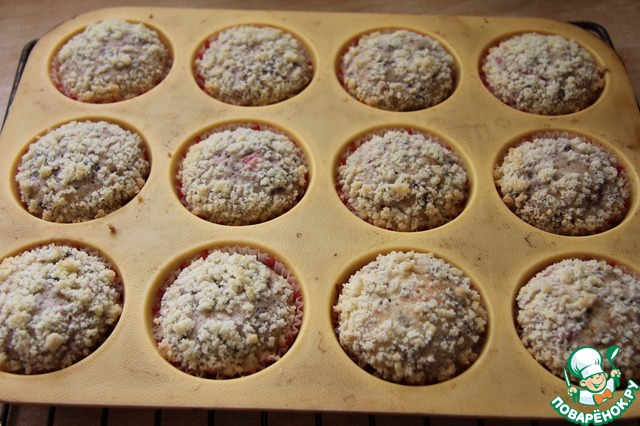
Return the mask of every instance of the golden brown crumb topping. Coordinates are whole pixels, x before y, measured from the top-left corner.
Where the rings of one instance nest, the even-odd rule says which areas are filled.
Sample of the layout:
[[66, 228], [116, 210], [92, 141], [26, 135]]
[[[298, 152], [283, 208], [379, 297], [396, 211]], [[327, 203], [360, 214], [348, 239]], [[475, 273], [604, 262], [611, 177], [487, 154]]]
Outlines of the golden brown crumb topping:
[[563, 369], [571, 352], [582, 346], [590, 346], [603, 350], [612, 345], [618, 345], [621, 349], [615, 364], [625, 378], [636, 380], [640, 377], [640, 345], [637, 337], [640, 332], [640, 278], [622, 267], [602, 260], [566, 259], [551, 265], [534, 276], [520, 291], [516, 299], [517, 307], [517, 323], [523, 344], [537, 361], [558, 377], [563, 377]]
[[338, 167], [337, 183], [344, 202], [360, 218], [382, 228], [400, 231], [418, 231], [438, 227], [450, 221], [459, 215], [463, 209], [467, 198], [467, 174], [456, 153], [445, 147], [433, 136], [421, 133], [412, 133], [402, 130], [389, 130], [379, 134], [374, 134], [347, 157], [344, 163]]
[[487, 318], [479, 293], [471, 288], [469, 279], [458, 269], [444, 261], [427, 254], [411, 252], [392, 252], [378, 257], [351, 276], [343, 287], [334, 310], [338, 317], [337, 332], [341, 346], [360, 366], [373, 369], [373, 374], [386, 380], [414, 385], [430, 384], [450, 379], [466, 369], [475, 361], [483, 344]]
[[496, 47], [492, 47], [484, 61], [482, 68], [487, 86], [496, 97], [505, 103], [520, 110], [536, 114], [549, 115], [567, 114], [579, 111], [591, 105], [597, 98], [604, 84], [602, 76], [604, 70], [598, 67], [589, 53], [576, 42], [557, 35], [545, 35], [533, 33], [527, 33], [510, 38], [502, 42]]
[[438, 104], [447, 98], [453, 92], [454, 76], [454, 62], [450, 54], [436, 41], [427, 36], [406, 30], [376, 31], [362, 36], [344, 53], [341, 70], [344, 86], [351, 95], [365, 104], [385, 110], [398, 111], [406, 111], [422, 109]]
[[278, 360], [286, 350], [295, 331], [296, 319], [299, 315], [294, 287], [290, 282], [250, 254], [232, 253], [213, 251], [205, 258], [197, 259], [178, 273], [174, 281], [168, 285], [162, 298], [157, 316], [154, 320], [158, 348], [165, 358], [184, 371], [199, 376], [226, 378], [250, 374]]
[[545, 231], [565, 235], [590, 235], [607, 230], [623, 218], [627, 210], [631, 192], [629, 180], [616, 157], [599, 145], [583, 137], [567, 134], [556, 136], [550, 134], [537, 136], [510, 149], [494, 173], [497, 186], [506, 205], [527, 223]]
[[111, 19], [89, 25], [84, 31], [76, 35], [64, 44], [55, 57], [52, 72], [53, 79], [65, 95], [83, 102], [94, 103], [115, 102], [132, 98], [150, 90], [162, 80], [168, 72], [171, 62], [170, 53], [155, 31], [140, 23], [133, 23], [120, 19]]
[[292, 35], [280, 29], [266, 26], [241, 25], [232, 27], [222, 31], [206, 42], [204, 51], [196, 58], [195, 65], [196, 74], [205, 91], [213, 97], [226, 103], [245, 106], [258, 106], [274, 104], [292, 97], [302, 91], [310, 82], [312, 75], [311, 59], [304, 45]]
[[87, 356], [101, 344], [115, 325], [122, 311], [116, 273], [103, 259], [83, 250], [64, 245], [51, 244], [25, 251], [15, 256], [5, 258], [0, 264], [0, 371], [31, 374], [47, 372], [64, 368]]
[[120, 208], [137, 194], [145, 183], [150, 168], [142, 141], [138, 135], [113, 124], [105, 122], [78, 122], [74, 121], [51, 130], [29, 146], [17, 169], [16, 180], [22, 201], [30, 213], [47, 221], [66, 223], [87, 221], [101, 217]]
[[303, 153], [287, 136], [270, 130], [257, 130], [240, 127], [235, 129], [215, 132], [189, 148], [183, 160], [178, 174], [185, 204], [194, 214], [212, 222], [228, 225], [245, 225], [263, 222], [279, 216], [294, 206], [305, 192], [308, 171]]

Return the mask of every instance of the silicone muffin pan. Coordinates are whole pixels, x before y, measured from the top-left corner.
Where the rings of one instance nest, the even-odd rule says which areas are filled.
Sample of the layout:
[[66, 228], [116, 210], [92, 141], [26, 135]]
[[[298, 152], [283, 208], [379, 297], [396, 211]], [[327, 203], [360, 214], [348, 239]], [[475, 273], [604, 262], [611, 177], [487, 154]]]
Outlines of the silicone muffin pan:
[[[547, 265], [566, 257], [598, 257], [640, 271], [639, 236], [640, 115], [623, 64], [615, 52], [597, 37], [573, 25], [540, 19], [138, 8], [111, 8], [80, 15], [57, 26], [39, 40], [30, 55], [0, 139], [0, 259], [50, 241], [73, 243], [95, 249], [111, 261], [121, 278], [125, 295], [122, 315], [112, 334], [95, 352], [75, 364], [55, 372], [33, 375], [0, 373], [0, 400], [12, 402], [91, 405], [347, 411], [445, 415], [556, 418], [551, 402], [557, 395], [567, 399], [565, 382], [540, 366], [521, 344], [514, 323], [514, 300], [522, 284]], [[431, 253], [461, 269], [481, 295], [488, 316], [486, 340], [477, 360], [462, 374], [436, 385], [410, 386], [383, 381], [357, 366], [339, 346], [332, 312], [340, 286], [358, 269], [381, 253], [406, 250]], [[281, 359], [255, 374], [223, 380], [194, 377], [175, 368], [160, 355], [153, 337], [153, 311], [158, 293], [170, 273], [200, 252], [226, 246], [252, 247], [275, 257], [294, 273], [303, 299], [303, 318], [296, 340]], [[523, 222], [505, 206], [496, 188], [492, 172], [508, 148], [526, 136], [545, 131], [574, 133], [590, 138], [616, 154], [627, 172], [633, 189], [626, 218], [610, 230], [592, 236], [572, 237], [546, 233]], [[398, 232], [378, 228], [356, 217], [341, 201], [334, 176], [346, 149], [360, 136], [384, 128], [410, 128], [432, 134], [458, 154], [468, 173], [469, 197], [460, 216], [434, 229], [415, 232]], [[102, 120], [115, 123], [140, 135], [148, 149], [151, 171], [144, 187], [129, 204], [103, 217], [80, 223], [49, 223], [30, 214], [20, 201], [14, 178], [16, 167], [27, 146], [47, 130], [74, 120]], [[236, 123], [256, 123], [286, 133], [302, 148], [309, 168], [307, 192], [293, 208], [272, 220], [247, 226], [226, 226], [199, 219], [182, 205], [176, 186], [176, 172], [185, 149], [195, 138], [215, 128]], [[527, 32], [557, 34], [578, 41], [606, 71], [604, 88], [597, 101], [582, 111], [568, 115], [544, 116], [520, 112], [500, 102], [484, 87], [480, 71], [482, 58], [489, 48], [506, 37]], [[173, 61], [168, 75], [152, 90], [126, 101], [102, 104], [82, 103], [64, 96], [49, 77], [53, 55], [64, 42], [92, 23], [112, 18], [142, 23], [156, 30], [169, 49]], [[373, 108], [352, 98], [341, 85], [337, 71], [342, 51], [357, 37], [375, 29], [405, 28], [437, 39], [454, 58], [455, 81], [452, 95], [434, 107], [410, 112], [394, 112]], [[300, 40], [309, 51], [314, 74], [308, 86], [290, 99], [267, 106], [246, 107], [222, 103], [202, 91], [192, 69], [200, 46], [215, 32], [239, 24], [266, 25], [284, 29]], [[640, 402], [626, 410], [625, 418], [640, 415]]]

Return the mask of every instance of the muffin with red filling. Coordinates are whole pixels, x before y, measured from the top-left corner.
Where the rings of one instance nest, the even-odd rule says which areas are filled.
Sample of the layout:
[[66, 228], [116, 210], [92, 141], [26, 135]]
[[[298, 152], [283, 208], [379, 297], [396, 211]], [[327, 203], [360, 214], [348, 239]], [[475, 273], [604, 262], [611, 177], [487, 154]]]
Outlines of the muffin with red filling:
[[382, 30], [369, 33], [360, 37], [346, 49], [341, 60], [339, 72], [343, 85], [349, 94], [362, 103], [385, 110], [394, 111], [411, 111], [431, 107], [445, 100], [453, 92], [455, 80], [454, 61], [452, 57], [439, 42], [427, 36], [408, 30]]
[[303, 152], [286, 134], [264, 126], [256, 125], [251, 127], [229, 126], [216, 130], [197, 141], [187, 149], [178, 171], [178, 186], [184, 205], [194, 214], [208, 221], [225, 225], [250, 225], [270, 220], [290, 210], [304, 195], [307, 183], [308, 168]]
[[468, 179], [466, 171], [458, 155], [433, 135], [408, 129], [388, 129], [372, 133], [356, 141], [345, 155], [337, 171], [336, 182], [340, 196], [347, 207], [360, 218], [378, 227], [396, 231], [418, 231], [436, 228], [456, 218], [463, 211], [468, 195]]
[[587, 259], [569, 258], [552, 264], [538, 273], [521, 288], [516, 299], [516, 322], [521, 340], [531, 355], [543, 366], [558, 377], [563, 377], [563, 370], [566, 366], [568, 357], [576, 348], [588, 346], [603, 350], [613, 345], [621, 346], [615, 365], [626, 379], [640, 380], [640, 345], [636, 337], [640, 331], [640, 277], [623, 266], [599, 259]]
[[561, 235], [584, 236], [603, 232], [613, 227], [623, 219], [628, 209], [631, 195], [631, 184], [626, 172], [615, 155], [600, 145], [584, 137], [570, 134], [549, 132], [528, 138], [509, 150], [501, 163], [494, 170], [496, 185], [505, 203], [516, 215], [529, 224], [545, 231]]
[[204, 43], [195, 60], [194, 69], [197, 81], [207, 94], [225, 103], [243, 106], [264, 106], [287, 100], [302, 91], [310, 82], [313, 75], [313, 67], [309, 53], [304, 45], [290, 33], [276, 27], [252, 25], [238, 25], [223, 30], [213, 36]]
[[104, 342], [116, 324], [122, 311], [122, 291], [118, 276], [109, 263], [96, 253], [64, 244], [53, 243], [30, 249], [4, 259], [0, 263], [0, 371], [22, 374], [38, 374], [63, 369], [85, 358]]
[[111, 19], [89, 25], [83, 31], [72, 37], [61, 47], [54, 57], [51, 70], [53, 81], [61, 92], [70, 98], [89, 103], [109, 103], [130, 99], [149, 91], [162, 81], [168, 73], [172, 61], [170, 52], [160, 38], [157, 32], [141, 23], [135, 23], [120, 19]]
[[267, 255], [250, 249], [231, 248], [209, 251], [177, 270], [162, 289], [154, 321], [154, 333], [160, 353], [171, 363], [187, 373], [202, 377], [220, 379], [244, 376], [263, 369], [281, 358], [291, 345], [297, 334], [302, 314], [302, 304], [301, 297], [293, 276], [283, 265]]
[[100, 121], [74, 121], [50, 130], [30, 145], [18, 164], [15, 179], [21, 200], [30, 213], [46, 221], [62, 223], [74, 223], [97, 219], [117, 210], [136, 196], [145, 184], [150, 168], [146, 149], [140, 136], [116, 124]]
[[477, 358], [484, 342], [487, 322], [487, 315], [480, 295], [471, 285], [469, 278], [456, 267], [430, 254], [410, 252], [392, 252], [378, 257], [353, 274], [342, 287], [334, 309], [337, 324], [336, 331], [340, 344], [346, 353], [360, 366], [379, 378], [398, 383], [412, 385], [427, 385], [451, 379], [467, 369]]
[[580, 46], [577, 42], [558, 35], [546, 35], [534, 33], [526, 33], [506, 39], [490, 49], [482, 64], [483, 78], [488, 89], [499, 99], [506, 104], [519, 110], [531, 113], [545, 115], [555, 115], [568, 114], [583, 110], [596, 101], [604, 85], [604, 69], [597, 65], [590, 53]]

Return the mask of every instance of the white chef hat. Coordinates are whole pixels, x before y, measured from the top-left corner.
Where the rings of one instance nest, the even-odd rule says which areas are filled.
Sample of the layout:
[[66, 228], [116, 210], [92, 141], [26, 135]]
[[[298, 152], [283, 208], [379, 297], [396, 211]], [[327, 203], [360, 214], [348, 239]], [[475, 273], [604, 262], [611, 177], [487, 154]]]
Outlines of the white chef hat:
[[569, 367], [571, 372], [574, 376], [579, 377], [583, 380], [597, 373], [604, 373], [601, 366], [602, 362], [602, 356], [597, 350], [591, 347], [581, 347], [572, 352], [569, 358]]

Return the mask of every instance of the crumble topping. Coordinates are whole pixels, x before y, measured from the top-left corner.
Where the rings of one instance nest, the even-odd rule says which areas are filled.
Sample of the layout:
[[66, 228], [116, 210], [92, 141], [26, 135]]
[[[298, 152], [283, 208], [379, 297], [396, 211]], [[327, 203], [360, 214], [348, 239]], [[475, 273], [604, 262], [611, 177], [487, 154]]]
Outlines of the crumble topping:
[[454, 82], [454, 61], [450, 54], [435, 39], [407, 30], [377, 31], [361, 36], [344, 54], [341, 69], [344, 86], [353, 97], [370, 106], [391, 111], [409, 111], [427, 108], [442, 102], [452, 93]]
[[469, 279], [458, 269], [444, 261], [427, 254], [410, 251], [381, 255], [352, 275], [343, 287], [334, 310], [338, 318], [336, 331], [343, 349], [362, 367], [373, 369], [373, 374], [385, 380], [412, 385], [422, 385], [445, 381], [459, 374], [475, 361], [484, 342], [487, 317], [479, 293], [471, 287]]
[[0, 371], [29, 374], [42, 373], [64, 368], [87, 356], [104, 341], [119, 319], [122, 310], [117, 275], [105, 260], [86, 251], [64, 245], [51, 244], [25, 251], [15, 256], [5, 258], [0, 264]]
[[521, 340], [531, 355], [541, 364], [558, 377], [563, 377], [563, 369], [571, 352], [581, 346], [592, 346], [602, 351], [613, 344], [621, 347], [615, 366], [621, 370], [623, 378], [637, 380], [640, 376], [640, 348], [637, 337], [640, 332], [640, 278], [623, 267], [596, 259], [566, 259], [551, 265], [534, 276], [520, 291], [516, 299], [517, 307], [517, 323]]
[[308, 168], [302, 150], [298, 147], [285, 135], [268, 130], [258, 130], [242, 127], [215, 132], [189, 148], [183, 160], [178, 174], [185, 205], [192, 213], [211, 222], [228, 225], [245, 225], [263, 222], [274, 218], [289, 210], [300, 200], [306, 189]]
[[501, 165], [497, 166], [494, 172], [496, 184], [506, 205], [524, 221], [544, 231], [565, 235], [590, 235], [608, 230], [625, 216], [631, 195], [630, 182], [616, 157], [599, 145], [583, 137], [567, 134], [559, 136], [540, 135], [509, 149]]
[[347, 156], [345, 162], [338, 169], [337, 182], [343, 201], [358, 217], [379, 227], [399, 231], [418, 231], [438, 227], [450, 221], [459, 215], [463, 209], [468, 195], [468, 181], [466, 172], [456, 153], [440, 144], [436, 138], [428, 134], [412, 133], [401, 130], [389, 130], [379, 134], [375, 134], [358, 146], [356, 150]]
[[64, 223], [81, 222], [103, 217], [123, 206], [139, 192], [145, 183], [150, 167], [141, 137], [117, 125], [104, 122], [78, 122], [74, 121], [51, 130], [29, 146], [17, 169], [16, 180], [22, 201], [30, 213], [47, 221]]
[[190, 374], [218, 378], [229, 378], [253, 373], [278, 360], [287, 349], [294, 334], [296, 318], [299, 314], [295, 301], [294, 287], [289, 281], [261, 262], [254, 255], [213, 251], [205, 257], [195, 260], [177, 274], [174, 281], [168, 284], [160, 302], [160, 308], [154, 321], [156, 338], [159, 350], [166, 359]]
[[491, 48], [483, 63], [482, 68], [487, 86], [494, 95], [503, 102], [521, 111], [544, 115], [556, 115], [573, 113], [585, 109], [595, 101], [604, 85], [603, 75], [605, 70], [597, 66], [591, 55], [576, 42], [557, 35], [545, 35], [533, 33], [527, 33], [504, 40], [497, 46]]
[[242, 25], [232, 27], [221, 31], [206, 42], [203, 51], [195, 60], [195, 68], [196, 76], [206, 92], [213, 97], [226, 103], [245, 106], [258, 106], [274, 104], [292, 97], [300, 92], [309, 84], [313, 72], [310, 56], [303, 44], [289, 33], [274, 27]]
[[120, 19], [111, 19], [89, 25], [84, 31], [74, 36], [62, 46], [55, 58], [52, 67], [52, 75], [60, 90], [66, 95], [81, 102], [94, 103], [104, 103], [120, 101], [132, 98], [146, 92], [156, 86], [167, 74], [171, 64], [170, 53], [155, 31], [140, 23], [133, 23]]

